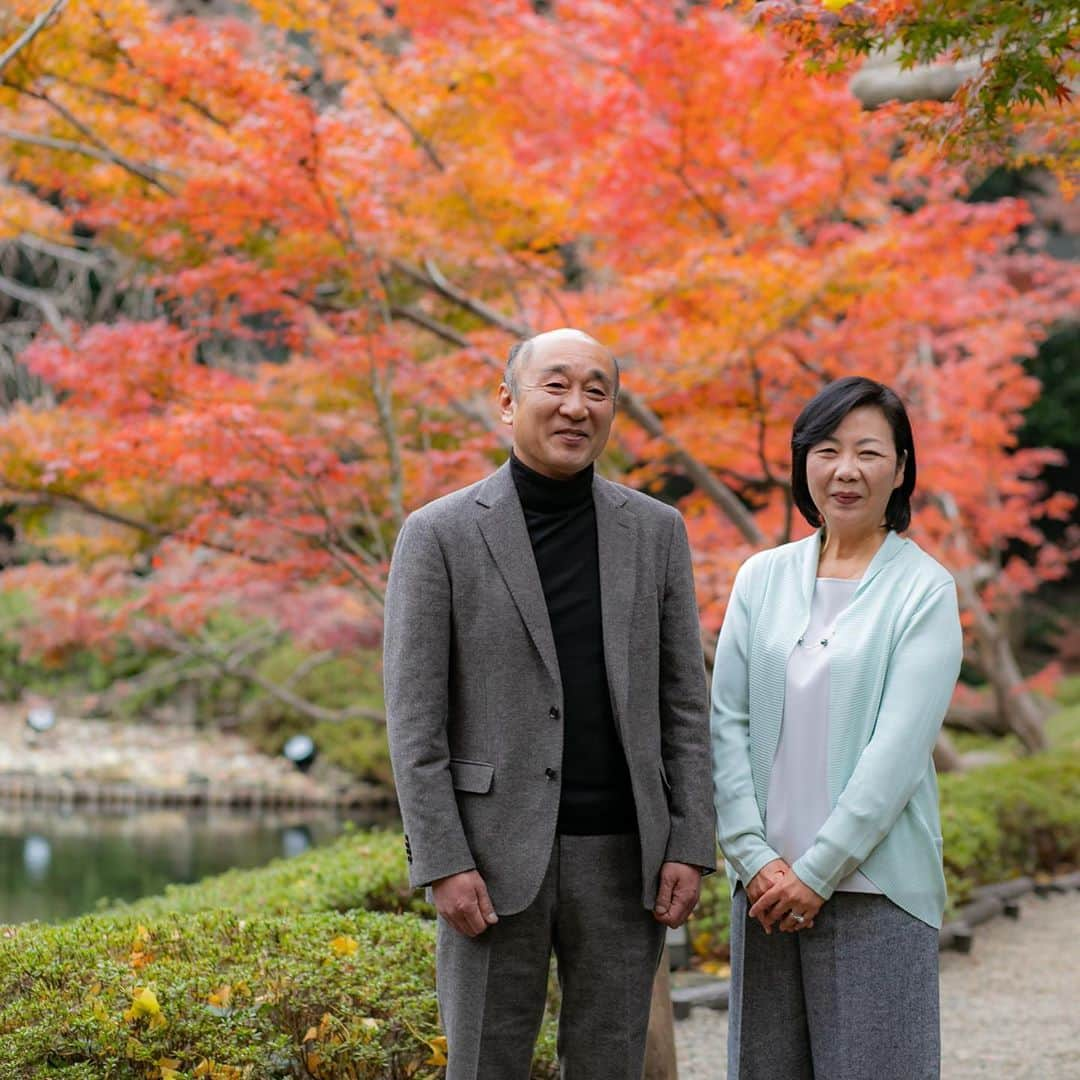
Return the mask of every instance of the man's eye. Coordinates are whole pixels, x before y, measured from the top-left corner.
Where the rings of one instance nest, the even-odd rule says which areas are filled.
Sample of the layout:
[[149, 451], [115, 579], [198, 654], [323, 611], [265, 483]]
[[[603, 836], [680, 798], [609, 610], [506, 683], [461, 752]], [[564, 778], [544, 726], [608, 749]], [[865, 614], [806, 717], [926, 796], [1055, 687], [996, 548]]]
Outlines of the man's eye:
[[607, 392], [600, 388], [590, 388], [585, 392], [593, 399], [599, 401], [605, 400], [608, 397]]
[[550, 382], [545, 385], [545, 389], [554, 392], [565, 392], [567, 388], [566, 385], [555, 382]]

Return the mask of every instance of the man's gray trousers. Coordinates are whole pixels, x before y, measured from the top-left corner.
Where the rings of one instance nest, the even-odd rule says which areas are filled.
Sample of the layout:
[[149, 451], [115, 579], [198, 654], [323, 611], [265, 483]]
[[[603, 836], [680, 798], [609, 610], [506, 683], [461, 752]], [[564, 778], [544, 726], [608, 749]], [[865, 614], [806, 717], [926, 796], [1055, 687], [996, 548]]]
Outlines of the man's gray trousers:
[[665, 930], [641, 904], [640, 842], [636, 835], [590, 836], [556, 836], [548, 869], [536, 899], [520, 914], [505, 916], [476, 938], [466, 938], [439, 919], [437, 946], [437, 979], [440, 1010], [448, 1044], [447, 1080], [528, 1080], [534, 1045], [544, 1013], [551, 954], [555, 953], [562, 995], [558, 1043], [562, 1080], [641, 1080], [652, 988]]

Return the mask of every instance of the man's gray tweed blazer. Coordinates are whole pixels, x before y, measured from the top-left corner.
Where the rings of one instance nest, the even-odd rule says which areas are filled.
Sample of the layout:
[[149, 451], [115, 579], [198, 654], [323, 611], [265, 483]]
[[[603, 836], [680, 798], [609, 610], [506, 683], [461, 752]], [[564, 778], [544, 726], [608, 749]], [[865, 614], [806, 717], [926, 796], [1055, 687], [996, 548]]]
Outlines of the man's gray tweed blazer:
[[[496, 912], [509, 915], [522, 910], [536, 897], [552, 851], [559, 801], [563, 730], [561, 682], [549, 619], [521, 505], [507, 463], [483, 481], [432, 502], [409, 516], [397, 540], [386, 593], [384, 671], [388, 734], [413, 886], [422, 886], [457, 872], [476, 869], [484, 876]], [[689, 550], [684, 523], [676, 510], [640, 493], [597, 477], [593, 485], [598, 537], [604, 653], [615, 722], [629, 765], [640, 833], [644, 906], [653, 906], [661, 863], [669, 859], [712, 869], [716, 860], [706, 685]]]

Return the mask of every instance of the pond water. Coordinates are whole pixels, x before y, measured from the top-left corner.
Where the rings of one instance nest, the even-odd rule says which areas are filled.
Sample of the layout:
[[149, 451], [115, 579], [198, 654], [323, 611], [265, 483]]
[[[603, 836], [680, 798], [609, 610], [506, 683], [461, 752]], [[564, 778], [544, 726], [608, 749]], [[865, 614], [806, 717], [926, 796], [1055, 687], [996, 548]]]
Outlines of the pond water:
[[108, 815], [71, 810], [0, 806], [0, 924], [32, 920], [57, 921], [95, 910], [104, 900], [130, 900], [162, 891], [167, 884], [193, 882], [233, 867], [255, 867], [278, 857], [295, 855], [339, 836], [348, 819], [361, 826], [388, 823], [389, 814], [347, 818], [330, 813], [302, 812], [251, 814], [162, 810]]

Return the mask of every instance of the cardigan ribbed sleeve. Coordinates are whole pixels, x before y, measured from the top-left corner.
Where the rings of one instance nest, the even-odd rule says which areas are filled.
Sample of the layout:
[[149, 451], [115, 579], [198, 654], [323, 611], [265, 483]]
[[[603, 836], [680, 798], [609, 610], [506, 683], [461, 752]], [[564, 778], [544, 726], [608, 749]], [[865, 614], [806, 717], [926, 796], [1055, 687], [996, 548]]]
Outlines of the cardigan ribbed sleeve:
[[826, 899], [831, 896], [837, 884], [860, 865], [889, 832], [927, 771], [936, 738], [952, 695], [962, 656], [962, 636], [954, 581], [950, 579], [925, 595], [897, 638], [892, 649], [873, 732], [831, 812], [809, 850], [793, 864], [792, 870], [803, 882]]
[[743, 883], [747, 885], [762, 867], [780, 857], [766, 842], [764, 825], [755, 795], [750, 754], [749, 707], [750, 697], [748, 651], [750, 640], [749, 598], [752, 594], [751, 581], [755, 559], [750, 559], [742, 566], [737, 574], [717, 644], [713, 668], [711, 719], [714, 766], [714, 797], [717, 816], [718, 840], [726, 861], [730, 863]]

